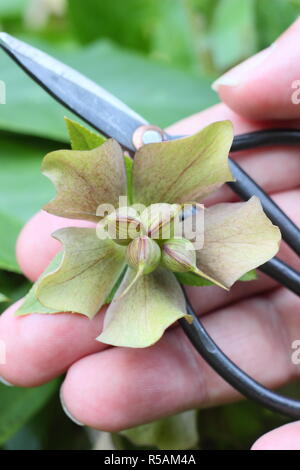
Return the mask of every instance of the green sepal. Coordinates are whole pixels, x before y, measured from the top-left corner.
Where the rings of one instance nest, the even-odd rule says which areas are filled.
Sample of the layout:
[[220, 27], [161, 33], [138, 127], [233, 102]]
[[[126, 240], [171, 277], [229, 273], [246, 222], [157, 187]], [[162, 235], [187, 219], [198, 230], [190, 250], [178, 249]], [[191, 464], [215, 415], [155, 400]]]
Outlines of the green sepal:
[[252, 281], [257, 279], [257, 270], [255, 269], [249, 271], [239, 278], [239, 281], [245, 282]]
[[130, 156], [125, 154], [124, 157], [125, 163], [125, 167], [127, 179], [127, 191], [128, 203], [130, 206], [133, 202], [133, 190], [132, 186], [133, 174], [133, 160]]
[[106, 140], [106, 138], [100, 134], [96, 133], [85, 127], [81, 124], [65, 116], [65, 120], [70, 139], [71, 147], [74, 150], [91, 150], [96, 148], [103, 144]]
[[[206, 279], [196, 274], [191, 272], [186, 272], [188, 273], [174, 273], [176, 277], [181, 284], [192, 286], [208, 286], [215, 285], [213, 282]], [[245, 282], [254, 280], [257, 278], [257, 274], [255, 269], [253, 269], [243, 275], [239, 280]]]
[[124, 270], [123, 271], [115, 283], [109, 294], [105, 300], [105, 304], [107, 304], [111, 303], [114, 297], [122, 282], [127, 270], [128, 266], [125, 266]]
[[54, 271], [60, 266], [63, 255], [62, 251], [56, 255], [42, 274], [39, 278], [33, 285], [25, 297], [24, 301], [15, 313], [16, 316], [20, 316], [29, 314], [33, 313], [46, 314], [60, 313], [62, 310], [56, 310], [45, 306], [40, 302], [36, 296], [37, 289], [40, 283], [45, 276]]

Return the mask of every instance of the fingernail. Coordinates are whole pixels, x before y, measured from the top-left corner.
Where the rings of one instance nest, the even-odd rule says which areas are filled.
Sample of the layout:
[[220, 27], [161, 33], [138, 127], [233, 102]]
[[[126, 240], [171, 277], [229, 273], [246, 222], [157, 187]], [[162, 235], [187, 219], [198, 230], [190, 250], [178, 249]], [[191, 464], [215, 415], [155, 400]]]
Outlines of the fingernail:
[[2, 377], [0, 375], [0, 383], [1, 383], [5, 385], [10, 387], [14, 387], [14, 385], [6, 380]]
[[273, 51], [276, 45], [276, 42], [269, 47], [261, 51], [252, 57], [243, 62], [227, 72], [214, 81], [211, 86], [214, 91], [218, 92], [221, 86], [234, 87], [238, 86], [248, 79], [251, 72], [261, 66], [270, 55]]
[[62, 392], [62, 387], [60, 390], [60, 399], [62, 407], [65, 413], [70, 420], [79, 426], [84, 426], [84, 423], [81, 422], [74, 417], [68, 409], [65, 404]]

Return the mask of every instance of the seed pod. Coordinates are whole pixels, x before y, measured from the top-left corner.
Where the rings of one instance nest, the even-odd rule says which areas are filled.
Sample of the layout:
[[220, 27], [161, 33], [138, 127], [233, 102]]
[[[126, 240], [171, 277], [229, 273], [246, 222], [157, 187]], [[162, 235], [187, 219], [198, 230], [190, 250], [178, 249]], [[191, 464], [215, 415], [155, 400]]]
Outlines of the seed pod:
[[108, 233], [111, 239], [113, 239], [117, 244], [124, 245], [128, 245], [132, 240], [145, 233], [145, 230], [135, 211], [131, 208], [123, 207], [108, 215], [105, 221]]
[[157, 243], [153, 240], [146, 236], [141, 236], [131, 241], [127, 248], [127, 262], [129, 266], [142, 274], [147, 274], [153, 271], [158, 265], [160, 261], [161, 253], [160, 249]]
[[136, 271], [136, 275], [130, 284], [126, 288], [119, 297], [118, 297], [113, 300], [118, 300], [127, 294], [128, 292], [142, 275], [148, 274], [155, 270], [155, 268], [159, 265], [161, 254], [160, 248], [156, 242], [146, 236], [141, 236], [131, 241], [127, 248], [127, 252], [126, 256], [128, 265]]
[[161, 260], [163, 266], [170, 270], [174, 272], [188, 272], [193, 271], [194, 273], [197, 269], [196, 264], [196, 253], [193, 244], [188, 240], [183, 238], [179, 239], [174, 238], [169, 240], [163, 244]]
[[226, 287], [215, 279], [214, 279], [199, 269], [196, 264], [196, 251], [192, 242], [183, 238], [179, 239], [171, 239], [164, 243], [162, 248], [161, 263], [163, 266], [173, 272], [192, 272], [199, 276], [203, 277], [209, 280], [213, 283], [221, 287], [226, 289]]

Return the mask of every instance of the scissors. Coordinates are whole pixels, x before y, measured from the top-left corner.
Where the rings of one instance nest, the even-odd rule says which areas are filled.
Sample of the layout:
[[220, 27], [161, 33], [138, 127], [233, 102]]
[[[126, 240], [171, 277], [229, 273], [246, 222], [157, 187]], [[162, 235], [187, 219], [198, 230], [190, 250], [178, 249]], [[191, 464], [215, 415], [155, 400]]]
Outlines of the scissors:
[[[114, 138], [131, 155], [141, 146], [150, 143], [176, 139], [184, 136], [171, 136], [155, 125], [150, 125], [147, 121], [110, 93], [80, 73], [41, 51], [5, 33], [0, 33], [0, 46], [26, 73], [59, 102], [98, 131], [108, 137]], [[210, 336], [195, 313], [186, 295], [187, 312], [194, 317], [191, 324], [179, 319], [180, 325], [196, 349], [214, 370], [232, 386], [245, 396], [274, 411], [292, 418], [300, 419], [300, 401], [285, 397], [268, 389], [256, 381], [243, 371], [226, 356]], [[227, 184], [245, 201], [255, 194], [259, 198], [265, 211], [273, 223], [279, 227], [283, 238], [296, 254], [300, 255], [300, 230], [263, 190], [235, 161], [230, 158], [230, 168], [236, 180]], [[300, 130], [279, 128], [242, 134], [234, 137], [231, 152], [265, 146], [283, 145], [300, 146]], [[258, 268], [300, 297], [300, 273], [279, 258], [275, 257]]]

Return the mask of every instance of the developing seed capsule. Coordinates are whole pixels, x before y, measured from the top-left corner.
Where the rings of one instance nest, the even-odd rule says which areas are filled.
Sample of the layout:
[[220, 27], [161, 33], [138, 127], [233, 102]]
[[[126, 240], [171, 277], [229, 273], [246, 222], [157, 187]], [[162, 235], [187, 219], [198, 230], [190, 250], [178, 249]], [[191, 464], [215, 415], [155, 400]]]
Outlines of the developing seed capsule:
[[174, 272], [188, 272], [192, 271], [195, 272], [197, 271], [196, 262], [196, 253], [193, 244], [188, 240], [183, 238], [179, 239], [174, 238], [169, 240], [163, 244], [161, 260], [162, 265], [168, 269]]
[[131, 208], [126, 207], [122, 207], [114, 212], [107, 216], [105, 221], [108, 233], [111, 238], [118, 244], [123, 245], [127, 245], [134, 239], [139, 236], [144, 234], [145, 232], [143, 225], [139, 219], [135, 211]]
[[161, 264], [165, 267], [171, 271], [180, 273], [181, 272], [192, 272], [199, 276], [203, 277], [209, 280], [213, 283], [223, 288], [227, 288], [225, 286], [202, 271], [196, 266], [196, 252], [193, 244], [188, 240], [183, 238], [179, 239], [174, 238], [169, 240], [163, 244], [162, 251], [161, 260]]
[[126, 256], [128, 265], [136, 271], [136, 275], [131, 282], [122, 293], [116, 300], [120, 299], [128, 293], [128, 292], [142, 275], [148, 274], [155, 270], [159, 264], [161, 256], [161, 252], [158, 244], [147, 236], [141, 236], [131, 241], [127, 248], [127, 252]]
[[158, 265], [160, 261], [161, 256], [161, 252], [159, 247], [157, 243], [149, 237], [145, 236], [141, 236], [131, 241], [127, 248], [127, 262], [129, 266], [137, 271], [141, 274], [148, 274], [152, 272]]

